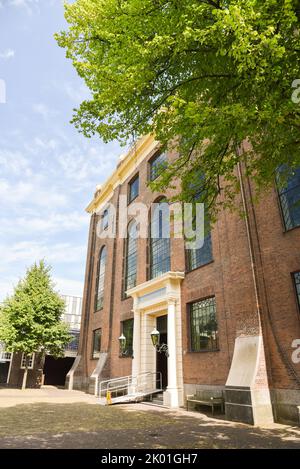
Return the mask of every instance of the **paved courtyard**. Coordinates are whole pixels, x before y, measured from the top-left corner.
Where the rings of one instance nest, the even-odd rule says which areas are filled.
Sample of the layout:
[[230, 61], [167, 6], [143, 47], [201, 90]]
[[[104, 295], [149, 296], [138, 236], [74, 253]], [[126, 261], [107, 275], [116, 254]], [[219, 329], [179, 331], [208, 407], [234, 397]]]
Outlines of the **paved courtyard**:
[[0, 389], [0, 448], [135, 448], [241, 448], [300, 448], [300, 428], [276, 424], [265, 428], [260, 428], [228, 422], [220, 418], [210, 418], [209, 413], [189, 412], [182, 410], [171, 411], [167, 409], [141, 404], [123, 405], [107, 407], [100, 406], [95, 397], [76, 391], [68, 391], [51, 387], [44, 387], [40, 390], [24, 390]]

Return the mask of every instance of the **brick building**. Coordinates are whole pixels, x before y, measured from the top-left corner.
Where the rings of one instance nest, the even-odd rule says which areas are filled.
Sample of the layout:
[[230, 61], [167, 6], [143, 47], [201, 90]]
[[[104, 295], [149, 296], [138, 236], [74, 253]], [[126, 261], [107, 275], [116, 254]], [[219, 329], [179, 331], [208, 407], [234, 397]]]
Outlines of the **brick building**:
[[[50, 385], [65, 385], [66, 377], [74, 362], [77, 355], [81, 320], [82, 298], [78, 297], [62, 295], [62, 297], [65, 301], [66, 305], [65, 311], [62, 320], [68, 324], [70, 333], [73, 337], [72, 341], [65, 347], [64, 357], [56, 359], [50, 355], [46, 355], [44, 363], [41, 362], [40, 354], [36, 353], [31, 356], [29, 360], [27, 383], [27, 387], [39, 387], [42, 383]], [[5, 345], [0, 343], [0, 384], [15, 387], [21, 387], [22, 383], [25, 366], [25, 356], [21, 353], [10, 353], [5, 350]]]
[[[236, 212], [222, 211], [210, 232], [205, 232], [204, 245], [196, 250], [187, 249], [183, 238], [175, 237], [168, 239], [160, 236], [135, 239], [133, 234], [136, 229], [133, 214], [129, 214], [128, 235], [124, 240], [121, 236], [103, 238], [103, 233], [113, 225], [117, 232], [126, 210], [131, 211], [131, 205], [143, 202], [149, 209], [150, 228], [166, 217], [150, 212], [152, 202], [162, 203], [164, 194], [152, 193], [146, 182], [156, 177], [157, 169], [163, 160], [175, 158], [173, 154], [160, 153], [159, 146], [150, 135], [140, 139], [130, 151], [120, 159], [115, 171], [97, 191], [87, 210], [91, 214], [79, 354], [72, 371], [72, 386], [98, 393], [100, 381], [123, 376], [138, 376], [142, 373], [161, 372], [164, 404], [171, 407], [184, 405], [186, 395], [194, 393], [196, 387], [225, 392], [226, 414], [229, 419], [259, 424], [275, 420], [298, 421], [298, 407], [300, 403], [300, 366], [295, 347], [300, 336], [300, 207], [293, 202], [300, 199], [300, 170], [291, 178], [287, 187], [278, 191], [275, 187], [267, 193], [259, 204], [254, 204], [253, 187], [240, 165], [236, 171], [242, 182], [241, 193], [237, 202], [247, 215], [244, 219]], [[160, 342], [168, 345], [168, 357], [154, 348], [151, 336], [157, 329], [160, 333]], [[125, 347], [120, 347], [120, 337], [126, 337]]]

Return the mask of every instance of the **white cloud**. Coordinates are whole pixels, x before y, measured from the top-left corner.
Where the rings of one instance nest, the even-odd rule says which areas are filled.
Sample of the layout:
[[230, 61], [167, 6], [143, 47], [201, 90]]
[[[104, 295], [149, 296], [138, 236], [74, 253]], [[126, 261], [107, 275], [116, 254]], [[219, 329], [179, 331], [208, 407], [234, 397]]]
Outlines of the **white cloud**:
[[43, 241], [22, 241], [11, 244], [13, 245], [0, 244], [1, 262], [0, 271], [4, 271], [7, 269], [7, 265], [15, 263], [27, 263], [29, 267], [36, 261], [43, 259], [45, 259], [47, 263], [53, 263], [53, 262], [65, 264], [71, 264], [81, 262], [85, 259], [86, 253], [86, 246], [82, 245], [74, 245], [70, 243], [54, 243], [50, 245]]
[[1, 52], [0, 53], [0, 59], [2, 59], [7, 60], [14, 57], [15, 55], [15, 51], [12, 49], [6, 49], [5, 51]]
[[88, 229], [88, 216], [83, 213], [74, 212], [68, 213], [49, 213], [45, 211], [44, 216], [39, 216], [31, 211], [29, 211], [23, 216], [16, 215], [12, 220], [11, 216], [0, 216], [1, 235], [5, 235], [9, 234], [17, 236], [17, 235], [21, 234], [22, 236], [31, 234], [35, 236], [38, 234], [44, 234], [51, 235], [59, 233], [64, 233], [77, 232], [83, 228]]
[[83, 282], [66, 278], [56, 277], [54, 277], [55, 289], [59, 291], [59, 293], [66, 295], [77, 296], [83, 297], [83, 286], [84, 286]]
[[74, 103], [78, 104], [90, 97], [90, 93], [88, 89], [85, 85], [81, 83], [80, 85], [71, 82], [67, 82], [63, 84], [63, 88], [66, 94]]
[[16, 176], [16, 175], [20, 175], [24, 176], [25, 175], [30, 177], [32, 173], [31, 172], [30, 166], [28, 161], [20, 151], [12, 151], [8, 149], [2, 148], [0, 146], [0, 166], [2, 175], [5, 171], [8, 174]]
[[48, 106], [43, 103], [35, 103], [32, 107], [34, 112], [39, 115], [43, 117], [44, 120], [48, 120], [50, 118], [57, 116], [58, 112], [54, 110], [51, 110]]
[[33, 182], [23, 182], [13, 183], [3, 179], [0, 182], [0, 199], [3, 206], [9, 205], [12, 207], [21, 209], [24, 206], [29, 206], [29, 205], [41, 207], [47, 211], [56, 207], [62, 207], [67, 205], [67, 198], [65, 194], [60, 194], [56, 187], [41, 187]]
[[9, 295], [12, 294], [14, 286], [17, 284], [18, 280], [16, 277], [10, 277], [4, 280], [2, 279], [0, 279], [0, 302], [4, 299]]
[[[18, 9], [22, 9], [26, 11], [28, 13], [27, 14], [31, 15], [35, 12], [39, 12], [40, 10], [39, 9], [41, 5], [42, 7], [43, 2], [48, 4], [48, 6], [52, 6], [56, 3], [62, 3], [63, 5], [63, 0], [42, 0], [44, 1], [38, 0], [7, 0], [6, 6], [9, 6], [14, 7]], [[3, 0], [0, 3], [0, 7], [3, 7]]]

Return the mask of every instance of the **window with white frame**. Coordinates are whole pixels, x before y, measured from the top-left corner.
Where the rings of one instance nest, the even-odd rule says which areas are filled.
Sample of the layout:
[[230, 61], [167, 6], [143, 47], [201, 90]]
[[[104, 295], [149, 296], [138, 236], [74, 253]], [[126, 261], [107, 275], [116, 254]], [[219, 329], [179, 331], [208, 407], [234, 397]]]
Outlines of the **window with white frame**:
[[[34, 355], [36, 354], [32, 353], [34, 354], [27, 355], [27, 359], [28, 367], [26, 368], [30, 369], [33, 369], [34, 363]], [[25, 369], [26, 367], [26, 355], [24, 352], [22, 355], [21, 365], [21, 369]]]

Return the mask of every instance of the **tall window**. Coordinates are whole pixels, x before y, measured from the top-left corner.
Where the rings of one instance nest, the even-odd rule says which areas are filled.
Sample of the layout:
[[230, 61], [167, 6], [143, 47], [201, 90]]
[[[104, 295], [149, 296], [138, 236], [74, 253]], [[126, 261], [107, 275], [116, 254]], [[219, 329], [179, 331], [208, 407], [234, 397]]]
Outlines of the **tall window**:
[[100, 328], [93, 331], [93, 342], [92, 347], [93, 345], [92, 352], [92, 358], [95, 359], [100, 357], [101, 345], [101, 335], [102, 331]]
[[127, 356], [131, 357], [133, 354], [133, 332], [134, 320], [131, 319], [121, 322], [122, 332], [126, 339], [125, 349], [123, 352], [121, 351], [122, 356]]
[[213, 297], [207, 299], [195, 302], [190, 305], [190, 329], [191, 351], [196, 352], [218, 350], [218, 330], [216, 316], [216, 305], [215, 298]]
[[106, 247], [104, 246], [101, 250], [100, 252], [98, 264], [97, 275], [96, 283], [95, 304], [95, 310], [97, 311], [103, 308], [104, 290], [105, 271], [106, 263]]
[[156, 179], [164, 168], [166, 167], [167, 161], [167, 156], [165, 152], [161, 152], [163, 153], [159, 153], [150, 160], [150, 180], [152, 181]]
[[137, 223], [133, 220], [128, 227], [127, 238], [125, 241], [126, 250], [125, 255], [125, 262], [124, 271], [125, 275], [123, 296], [125, 296], [125, 291], [136, 286], [137, 268]]
[[150, 279], [155, 278], [169, 271], [170, 269], [170, 217], [169, 206], [165, 199], [164, 199], [159, 202], [152, 205], [151, 216], [150, 235], [150, 239], [149, 243], [150, 247]]
[[296, 291], [298, 302], [299, 310], [300, 308], [300, 271], [293, 274], [294, 280]]
[[128, 203], [130, 203], [138, 196], [139, 192], [139, 175], [137, 174], [131, 181], [129, 184], [129, 190], [128, 199]]
[[[292, 175], [288, 179], [286, 185], [278, 189], [282, 213], [283, 218], [286, 230], [288, 230], [298, 226], [300, 226], [300, 167], [292, 171]], [[277, 180], [280, 180], [281, 171], [282, 172], [286, 171], [286, 167], [282, 166], [278, 171], [277, 176]]]
[[[207, 210], [204, 204], [204, 237], [203, 244], [201, 248], [196, 248], [188, 249], [186, 244], [187, 264], [187, 270], [190, 271], [206, 264], [212, 261], [212, 251], [211, 228], [210, 218]], [[193, 230], [197, 230], [196, 221], [196, 204], [202, 202], [204, 193], [203, 189], [203, 185], [205, 181], [205, 176], [202, 171], [197, 171], [194, 176], [196, 181], [189, 182], [189, 189], [192, 195], [193, 210], [192, 214], [193, 218], [192, 221], [192, 226]]]

